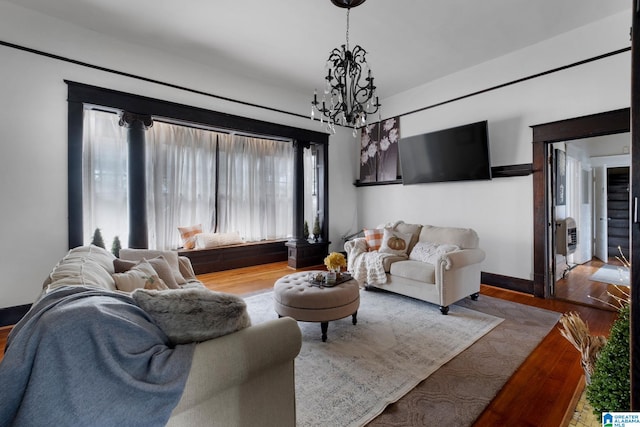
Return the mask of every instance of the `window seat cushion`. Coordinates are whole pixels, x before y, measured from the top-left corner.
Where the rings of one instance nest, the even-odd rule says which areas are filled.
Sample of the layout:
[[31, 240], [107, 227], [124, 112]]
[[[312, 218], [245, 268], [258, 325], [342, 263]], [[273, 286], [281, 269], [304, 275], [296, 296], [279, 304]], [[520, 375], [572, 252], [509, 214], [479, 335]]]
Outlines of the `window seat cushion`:
[[240, 236], [238, 232], [230, 232], [226, 233], [200, 233], [195, 236], [195, 249], [205, 249], [223, 246], [227, 246], [232, 245], [245, 243], [243, 239]]

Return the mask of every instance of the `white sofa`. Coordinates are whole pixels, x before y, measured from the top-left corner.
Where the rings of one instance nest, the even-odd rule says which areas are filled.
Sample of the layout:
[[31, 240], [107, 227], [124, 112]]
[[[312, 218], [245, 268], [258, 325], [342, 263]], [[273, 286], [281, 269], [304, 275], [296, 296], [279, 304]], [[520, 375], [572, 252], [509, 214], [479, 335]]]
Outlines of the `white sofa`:
[[[281, 318], [260, 324], [254, 325], [230, 334], [195, 344], [191, 365], [182, 395], [172, 412], [167, 425], [172, 426], [296, 426], [294, 374], [294, 360], [301, 348], [301, 333], [296, 321], [290, 318]], [[93, 287], [114, 292], [119, 295], [112, 277], [114, 256], [106, 250], [93, 246], [74, 248], [57, 264], [44, 284], [43, 296], [57, 288], [76, 285]], [[194, 277], [188, 258], [178, 258], [177, 252], [163, 252], [172, 267], [178, 266], [187, 281], [186, 287], [203, 285]], [[157, 252], [134, 250], [123, 250], [120, 256], [131, 259], [157, 256]], [[144, 419], [145, 413], [138, 413], [138, 417]], [[69, 419], [70, 425], [75, 420]], [[117, 330], [109, 332], [117, 334]], [[30, 381], [38, 381], [35, 377]]]
[[[485, 258], [485, 252], [479, 248], [479, 238], [474, 230], [467, 228], [443, 227], [428, 225], [408, 224], [401, 221], [386, 226], [387, 230], [398, 231], [412, 236], [404, 254], [379, 254], [384, 247], [376, 251], [371, 251], [365, 238], [358, 238], [344, 243], [348, 258], [348, 268], [355, 278], [369, 288], [374, 287], [426, 301], [438, 305], [443, 314], [448, 314], [449, 306], [457, 301], [470, 296], [474, 300], [478, 298], [480, 289], [481, 263]], [[428, 261], [420, 258], [419, 249], [429, 248], [430, 254]], [[377, 276], [370, 271], [362, 271], [368, 269], [375, 269], [378, 264], [380, 271], [384, 270], [383, 277]], [[446, 245], [454, 245], [458, 247], [451, 251]], [[442, 247], [447, 251], [441, 252]]]

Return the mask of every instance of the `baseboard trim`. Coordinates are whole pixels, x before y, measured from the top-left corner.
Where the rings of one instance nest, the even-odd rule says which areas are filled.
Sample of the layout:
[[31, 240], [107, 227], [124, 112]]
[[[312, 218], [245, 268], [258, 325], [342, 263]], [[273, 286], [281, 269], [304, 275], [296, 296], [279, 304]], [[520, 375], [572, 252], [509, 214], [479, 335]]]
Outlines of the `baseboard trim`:
[[521, 292], [533, 295], [534, 293], [534, 284], [533, 280], [529, 280], [496, 274], [493, 273], [481, 272], [481, 283], [484, 284], [514, 291]]
[[26, 305], [16, 306], [4, 308], [0, 308], [0, 327], [15, 325], [29, 310], [31, 307], [31, 303]]

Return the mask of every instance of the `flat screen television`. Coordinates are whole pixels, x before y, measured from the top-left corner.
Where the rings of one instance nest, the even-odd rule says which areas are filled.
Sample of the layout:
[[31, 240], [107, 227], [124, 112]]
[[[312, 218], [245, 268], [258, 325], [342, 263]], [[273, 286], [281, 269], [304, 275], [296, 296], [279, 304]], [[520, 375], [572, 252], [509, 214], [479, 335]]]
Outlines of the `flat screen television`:
[[488, 139], [487, 120], [475, 123], [415, 136], [399, 139], [399, 152], [403, 185], [422, 183], [473, 180], [491, 180], [491, 170]]

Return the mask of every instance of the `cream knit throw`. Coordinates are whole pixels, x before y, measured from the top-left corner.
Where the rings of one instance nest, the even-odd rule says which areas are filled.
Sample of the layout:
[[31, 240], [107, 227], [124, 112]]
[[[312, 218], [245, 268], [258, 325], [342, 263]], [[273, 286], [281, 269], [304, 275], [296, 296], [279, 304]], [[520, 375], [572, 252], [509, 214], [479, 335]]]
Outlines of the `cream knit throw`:
[[387, 277], [383, 265], [383, 260], [388, 257], [394, 254], [382, 253], [375, 251], [369, 252], [365, 238], [358, 238], [345, 243], [345, 249], [347, 253], [348, 264], [347, 269], [360, 284], [380, 285], [387, 283]]

